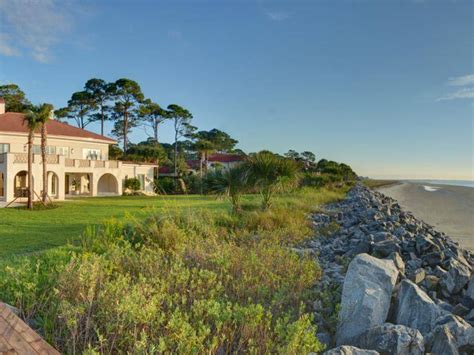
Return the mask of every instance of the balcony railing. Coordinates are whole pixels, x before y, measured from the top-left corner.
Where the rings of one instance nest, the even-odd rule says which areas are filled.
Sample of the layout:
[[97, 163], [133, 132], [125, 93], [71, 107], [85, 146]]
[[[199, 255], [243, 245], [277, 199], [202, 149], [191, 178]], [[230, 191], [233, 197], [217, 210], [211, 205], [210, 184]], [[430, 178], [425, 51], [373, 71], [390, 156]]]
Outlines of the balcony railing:
[[[113, 160], [97, 160], [77, 159], [69, 158], [59, 155], [47, 155], [46, 161], [48, 165], [63, 165], [68, 168], [80, 168], [115, 169], [120, 168], [121, 162]], [[28, 164], [28, 153], [0, 153], [0, 164], [8, 163], [9, 164]], [[42, 160], [40, 155], [34, 153], [33, 160], [33, 164], [41, 164]]]

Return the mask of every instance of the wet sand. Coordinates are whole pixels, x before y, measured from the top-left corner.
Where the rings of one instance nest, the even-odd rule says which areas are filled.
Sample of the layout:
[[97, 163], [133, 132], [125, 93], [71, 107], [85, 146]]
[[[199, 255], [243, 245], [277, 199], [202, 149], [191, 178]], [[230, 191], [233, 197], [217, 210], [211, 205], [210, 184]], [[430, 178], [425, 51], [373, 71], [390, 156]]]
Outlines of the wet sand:
[[431, 225], [440, 231], [445, 233], [460, 244], [464, 248], [474, 251], [474, 188], [467, 187], [419, 183], [404, 182], [399, 184], [380, 188], [377, 190], [388, 196], [397, 200], [402, 208], [413, 213], [415, 217], [422, 220]]

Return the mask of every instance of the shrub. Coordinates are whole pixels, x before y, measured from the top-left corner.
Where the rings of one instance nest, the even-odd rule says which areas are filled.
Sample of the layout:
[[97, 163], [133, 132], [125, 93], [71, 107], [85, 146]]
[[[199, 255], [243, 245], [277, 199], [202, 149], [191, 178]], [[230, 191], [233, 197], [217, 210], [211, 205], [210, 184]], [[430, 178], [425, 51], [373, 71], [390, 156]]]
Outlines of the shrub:
[[206, 177], [206, 190], [211, 193], [228, 198], [232, 205], [234, 212], [240, 212], [242, 194], [248, 190], [248, 169], [242, 165], [225, 170], [215, 170], [208, 173]]
[[132, 191], [132, 192], [136, 192], [140, 190], [141, 190], [141, 184], [139, 179], [135, 178], [129, 178], [124, 181], [124, 185], [125, 189], [128, 189]]
[[158, 177], [158, 178], [154, 180], [154, 185], [155, 193], [160, 194], [175, 194], [177, 191], [178, 186], [177, 185], [176, 179], [172, 177], [162, 176], [164, 177]]

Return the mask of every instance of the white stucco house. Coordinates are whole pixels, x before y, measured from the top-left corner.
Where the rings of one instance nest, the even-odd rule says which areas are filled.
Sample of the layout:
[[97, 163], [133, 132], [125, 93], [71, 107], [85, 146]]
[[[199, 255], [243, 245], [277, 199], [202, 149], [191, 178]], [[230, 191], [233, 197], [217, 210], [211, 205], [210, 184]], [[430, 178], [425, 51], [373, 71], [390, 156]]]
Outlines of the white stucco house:
[[[128, 178], [139, 178], [143, 192], [153, 193], [153, 181], [156, 165], [152, 164], [108, 160], [109, 145], [116, 144], [115, 140], [51, 119], [47, 124], [48, 138], [47, 155], [48, 185], [48, 194], [52, 199], [63, 200], [68, 197], [83, 196], [121, 195], [123, 190], [123, 183]], [[9, 202], [18, 197], [26, 197], [27, 185], [27, 143], [28, 131], [24, 121], [24, 113], [5, 112], [5, 102], [0, 97], [0, 201]], [[34, 140], [33, 184], [35, 193], [41, 196], [42, 188], [42, 162], [40, 153], [40, 134], [37, 133]]]

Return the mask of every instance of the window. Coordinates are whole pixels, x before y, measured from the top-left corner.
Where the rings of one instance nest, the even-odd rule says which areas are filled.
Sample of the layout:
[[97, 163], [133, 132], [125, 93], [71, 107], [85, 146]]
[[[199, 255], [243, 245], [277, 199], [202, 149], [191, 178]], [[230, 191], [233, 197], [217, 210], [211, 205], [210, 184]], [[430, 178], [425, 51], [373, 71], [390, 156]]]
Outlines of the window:
[[[46, 154], [49, 155], [55, 155], [56, 153], [56, 147], [54, 146], [46, 146]], [[41, 145], [33, 145], [32, 150], [33, 154], [41, 154]]]
[[56, 153], [59, 155], [67, 157], [69, 157], [70, 153], [70, 151], [69, 147], [57, 147], [56, 149]]
[[101, 158], [101, 151], [97, 149], [83, 149], [83, 158], [89, 160], [100, 160]]
[[145, 175], [142, 174], [138, 174], [137, 177], [140, 182], [140, 186], [141, 190], [145, 190]]
[[8, 153], [9, 151], [9, 144], [5, 143], [0, 143], [0, 154], [4, 153]]

